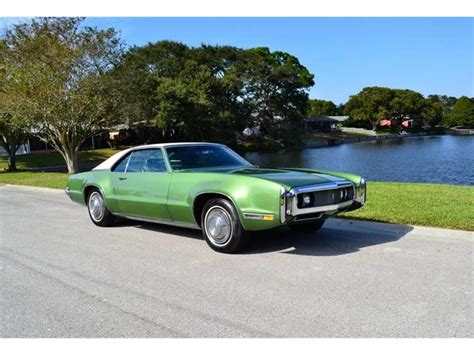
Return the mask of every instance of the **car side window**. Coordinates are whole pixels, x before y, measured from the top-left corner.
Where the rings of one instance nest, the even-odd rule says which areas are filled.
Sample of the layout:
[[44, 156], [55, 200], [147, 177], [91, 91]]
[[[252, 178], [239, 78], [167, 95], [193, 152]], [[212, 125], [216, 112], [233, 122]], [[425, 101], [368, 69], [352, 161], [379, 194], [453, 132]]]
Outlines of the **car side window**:
[[124, 158], [121, 159], [119, 163], [115, 165], [115, 166], [112, 170], [113, 172], [124, 173], [126, 169], [128, 161], [129, 161], [131, 154], [127, 154]]
[[126, 169], [126, 173], [141, 172], [150, 172], [154, 173], [161, 172], [167, 172], [167, 170], [163, 155], [161, 149], [147, 149], [141, 150], [133, 151], [129, 161]]

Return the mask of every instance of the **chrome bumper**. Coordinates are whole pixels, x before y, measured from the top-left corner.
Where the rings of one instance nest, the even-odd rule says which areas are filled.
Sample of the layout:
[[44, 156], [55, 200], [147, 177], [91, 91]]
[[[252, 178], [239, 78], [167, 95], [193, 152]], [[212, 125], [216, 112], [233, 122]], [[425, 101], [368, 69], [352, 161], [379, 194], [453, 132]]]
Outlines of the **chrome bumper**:
[[[360, 184], [356, 185], [347, 181], [337, 181], [314, 185], [310, 185], [293, 188], [287, 192], [284, 187], [281, 187], [280, 200], [280, 222], [285, 223], [289, 218], [304, 215], [308, 215], [320, 213], [319, 217], [323, 214], [332, 214], [336, 212], [350, 207], [355, 203], [362, 205], [365, 204], [366, 188], [365, 179], [362, 179]], [[297, 194], [321, 191], [325, 191], [343, 188], [347, 188], [351, 186], [354, 190], [352, 199], [350, 200], [335, 204], [303, 208], [299, 208], [297, 202]]]

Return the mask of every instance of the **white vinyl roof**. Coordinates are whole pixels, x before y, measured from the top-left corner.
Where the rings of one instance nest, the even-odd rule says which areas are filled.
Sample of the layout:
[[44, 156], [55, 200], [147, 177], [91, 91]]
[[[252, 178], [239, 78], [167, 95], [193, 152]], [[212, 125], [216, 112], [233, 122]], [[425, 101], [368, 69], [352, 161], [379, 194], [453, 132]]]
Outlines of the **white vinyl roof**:
[[115, 154], [110, 157], [91, 170], [110, 170], [115, 164], [118, 161], [125, 155], [131, 151], [143, 149], [163, 148], [175, 146], [198, 145], [221, 145], [216, 143], [200, 142], [181, 142], [177, 143], [162, 143], [156, 144], [142, 145], [126, 149]]

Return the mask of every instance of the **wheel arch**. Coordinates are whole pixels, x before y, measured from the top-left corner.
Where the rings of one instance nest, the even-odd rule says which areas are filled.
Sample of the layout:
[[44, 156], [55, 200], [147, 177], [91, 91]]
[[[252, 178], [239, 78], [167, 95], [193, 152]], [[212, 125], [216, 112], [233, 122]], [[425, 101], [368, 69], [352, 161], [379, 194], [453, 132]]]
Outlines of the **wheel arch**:
[[242, 220], [241, 213], [237, 205], [233, 199], [228, 195], [221, 192], [215, 192], [211, 191], [209, 192], [202, 192], [195, 196], [193, 200], [192, 207], [193, 216], [197, 225], [201, 228], [201, 217], [204, 207], [209, 200], [217, 198], [227, 199], [233, 205], [236, 210], [241, 224], [243, 229], [245, 230], [245, 226]]
[[88, 197], [92, 190], [97, 189], [101, 194], [105, 202], [106, 202], [106, 198], [104, 193], [102, 189], [98, 185], [92, 184], [87, 184], [83, 189], [83, 194], [84, 202], [87, 206], [87, 201]]

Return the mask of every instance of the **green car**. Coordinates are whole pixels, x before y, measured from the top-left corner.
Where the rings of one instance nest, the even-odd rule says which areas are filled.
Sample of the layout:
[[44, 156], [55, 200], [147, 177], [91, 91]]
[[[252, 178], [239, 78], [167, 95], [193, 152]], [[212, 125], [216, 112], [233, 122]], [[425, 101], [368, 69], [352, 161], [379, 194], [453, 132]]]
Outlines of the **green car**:
[[239, 251], [248, 241], [250, 231], [266, 230], [286, 225], [299, 232], [310, 232], [321, 228], [326, 218], [339, 212], [357, 209], [365, 204], [366, 194], [365, 178], [352, 174], [330, 171], [288, 168], [272, 169], [256, 167], [224, 145], [208, 143], [171, 143], [140, 146], [119, 152], [90, 171], [71, 175], [68, 180], [66, 192], [73, 201], [87, 205], [91, 221], [100, 227], [112, 225], [116, 216], [136, 220], [170, 224], [202, 230], [203, 236], [211, 248], [217, 251], [230, 253]]

